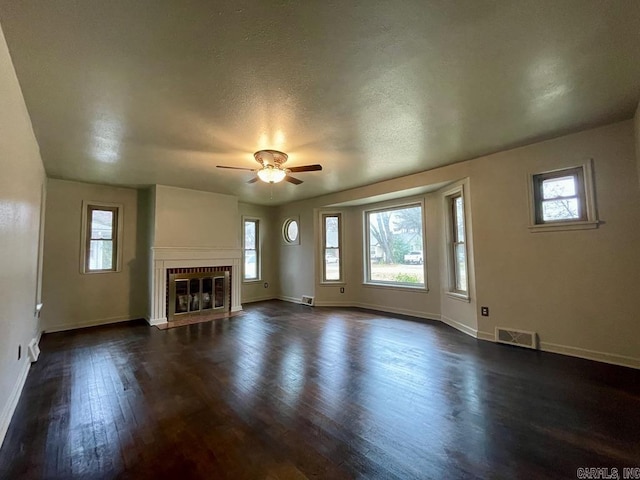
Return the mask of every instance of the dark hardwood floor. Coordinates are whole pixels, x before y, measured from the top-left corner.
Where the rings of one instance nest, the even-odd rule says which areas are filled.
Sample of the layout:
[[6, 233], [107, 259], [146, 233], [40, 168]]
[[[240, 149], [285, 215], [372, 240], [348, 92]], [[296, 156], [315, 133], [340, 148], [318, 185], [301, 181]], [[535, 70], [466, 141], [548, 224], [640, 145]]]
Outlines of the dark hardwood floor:
[[0, 455], [0, 479], [142, 478], [265, 479], [323, 478], [425, 479], [440, 478], [575, 478], [578, 467], [640, 467], [640, 371], [478, 341], [437, 322], [421, 323], [378, 312], [332, 308], [312, 308], [275, 301], [248, 305], [243, 316], [163, 331], [136, 322], [44, 335], [40, 360], [32, 367]]

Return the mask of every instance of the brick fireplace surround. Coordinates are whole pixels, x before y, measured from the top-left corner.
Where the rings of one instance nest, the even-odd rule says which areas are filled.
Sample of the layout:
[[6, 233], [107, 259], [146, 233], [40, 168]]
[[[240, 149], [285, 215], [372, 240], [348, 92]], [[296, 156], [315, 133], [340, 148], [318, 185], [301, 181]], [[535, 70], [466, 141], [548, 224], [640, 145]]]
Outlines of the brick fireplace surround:
[[230, 312], [237, 312], [242, 310], [240, 299], [241, 287], [240, 283], [241, 273], [241, 249], [178, 247], [153, 247], [152, 252], [152, 258], [151, 262], [152, 268], [150, 285], [151, 291], [151, 304], [150, 308], [151, 314], [147, 321], [151, 325], [161, 325], [167, 323], [167, 281], [169, 269], [231, 266], [231, 297]]

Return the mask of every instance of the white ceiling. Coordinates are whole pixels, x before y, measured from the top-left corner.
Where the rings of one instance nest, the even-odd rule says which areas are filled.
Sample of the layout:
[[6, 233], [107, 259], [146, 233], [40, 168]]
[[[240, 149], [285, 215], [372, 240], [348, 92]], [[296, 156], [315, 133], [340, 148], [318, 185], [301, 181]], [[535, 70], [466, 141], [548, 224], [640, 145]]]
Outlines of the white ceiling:
[[[413, 1], [224, 1], [62, 0], [0, 0], [0, 19], [30, 113], [47, 172], [52, 177], [118, 185], [141, 186], [155, 183], [237, 195], [244, 201], [262, 204], [281, 204], [405, 175], [588, 127], [632, 117], [640, 92], [640, 0]], [[304, 184], [246, 184], [253, 173], [215, 169], [216, 165], [256, 167], [251, 153], [262, 148], [281, 149], [291, 154], [287, 167], [321, 162], [325, 171], [295, 174]]]

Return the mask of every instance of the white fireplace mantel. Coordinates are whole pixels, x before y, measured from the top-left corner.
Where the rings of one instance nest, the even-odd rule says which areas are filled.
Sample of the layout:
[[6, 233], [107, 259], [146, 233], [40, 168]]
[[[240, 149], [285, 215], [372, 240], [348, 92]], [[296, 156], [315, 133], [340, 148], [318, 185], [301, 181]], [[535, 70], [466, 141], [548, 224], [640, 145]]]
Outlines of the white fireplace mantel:
[[166, 291], [167, 269], [176, 268], [183, 268], [231, 266], [231, 312], [241, 311], [241, 248], [189, 247], [153, 247], [151, 254], [152, 272], [150, 286], [151, 290], [150, 295], [151, 301], [150, 314], [147, 320], [150, 325], [156, 325], [167, 323], [166, 300]]

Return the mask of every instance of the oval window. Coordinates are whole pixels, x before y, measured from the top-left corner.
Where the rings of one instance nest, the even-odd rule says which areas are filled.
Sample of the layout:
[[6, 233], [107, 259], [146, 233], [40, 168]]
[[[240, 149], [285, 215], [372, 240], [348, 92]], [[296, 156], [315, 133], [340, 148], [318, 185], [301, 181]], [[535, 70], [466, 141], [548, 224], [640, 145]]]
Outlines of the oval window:
[[297, 220], [293, 219], [289, 219], [285, 221], [283, 231], [285, 240], [289, 243], [294, 243], [298, 241], [299, 229]]

